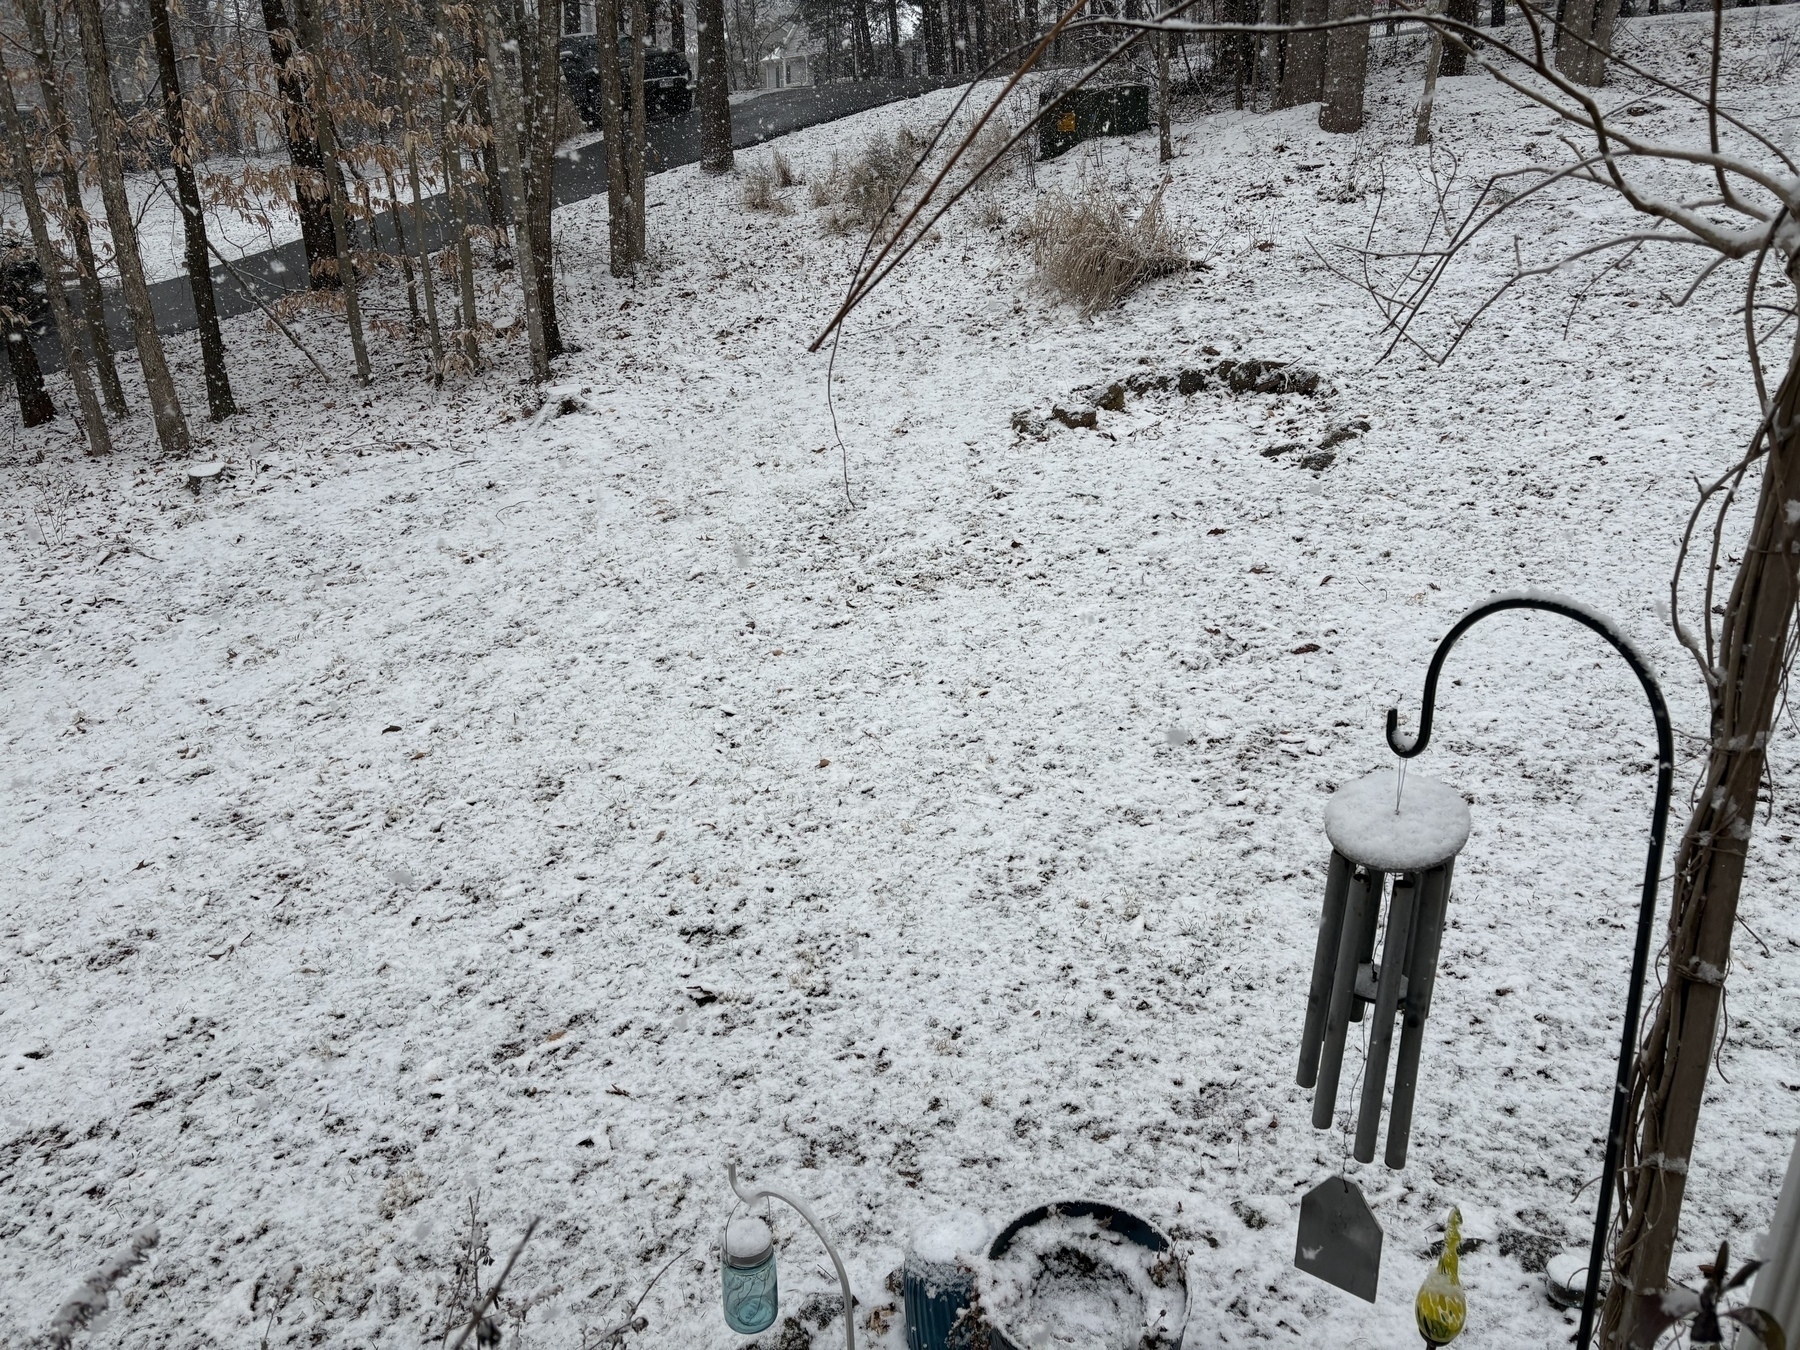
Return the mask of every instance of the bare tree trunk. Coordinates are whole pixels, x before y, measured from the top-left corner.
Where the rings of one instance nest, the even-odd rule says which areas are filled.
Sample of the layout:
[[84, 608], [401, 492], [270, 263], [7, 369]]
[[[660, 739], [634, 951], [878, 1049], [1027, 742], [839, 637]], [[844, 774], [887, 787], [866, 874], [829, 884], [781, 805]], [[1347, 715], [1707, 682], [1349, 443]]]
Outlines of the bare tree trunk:
[[[1320, 100], [1323, 88], [1325, 36], [1323, 32], [1289, 33], [1287, 40], [1286, 60], [1279, 97], [1279, 106], [1294, 106]], [[1296, 21], [1300, 23], [1322, 23], [1326, 20], [1328, 0], [1295, 0]]]
[[645, 50], [649, 39], [646, 0], [631, 0], [632, 58], [629, 74], [631, 107], [629, 162], [631, 249], [633, 270], [646, 259], [646, 143], [647, 121], [645, 78]]
[[48, 47], [41, 0], [20, 0], [55, 155], [58, 161], [64, 208], [64, 228], [74, 246], [78, 284], [84, 312], [81, 330], [87, 336], [106, 409], [115, 417], [124, 417], [129, 411], [116, 366], [111, 340], [106, 324], [104, 295], [93, 250], [88, 216], [83, 199], [79, 168], [72, 149], [74, 137]]
[[[1460, 35], [1454, 35], [1446, 42], [1440, 66], [1440, 75], [1448, 77], [1466, 75], [1468, 50]], [[1478, 0], [1448, 0], [1445, 11], [1448, 18], [1473, 26], [1479, 22]], [[1617, 5], [1618, 0], [1609, 0], [1613, 4]]]
[[1694, 794], [1696, 805], [1676, 855], [1663, 987], [1657, 992], [1635, 1079], [1632, 1106], [1636, 1130], [1620, 1166], [1620, 1219], [1612, 1252], [1616, 1274], [1602, 1312], [1600, 1346], [1623, 1347], [1669, 1285], [1669, 1269], [1709, 1067], [1717, 1044], [1719, 1016], [1759, 787], [1766, 774], [1766, 746], [1782, 691], [1800, 591], [1800, 496], [1800, 366], [1791, 363], [1770, 410], [1768, 447], [1749, 538], [1721, 620], [1718, 681], [1711, 691], [1711, 738], [1706, 770]]
[[[1286, 38], [1281, 34], [1269, 33], [1260, 49], [1263, 68], [1262, 79], [1267, 81], [1272, 107], [1280, 104], [1280, 88], [1286, 48]], [[1262, 0], [1262, 23], [1266, 28], [1285, 22], [1288, 4], [1281, 0]], [[1259, 81], [1253, 80], [1253, 88]]]
[[670, 49], [685, 56], [686, 46], [685, 0], [668, 0], [670, 21]]
[[[1593, 77], [1590, 62], [1591, 53], [1583, 39], [1595, 39], [1596, 21], [1600, 10], [1608, 4], [1616, 4], [1618, 0], [1567, 0], [1561, 11], [1561, 20], [1556, 37], [1556, 62], [1559, 72], [1578, 83], [1592, 85], [1600, 82]], [[1609, 38], [1612, 24], [1608, 21], [1607, 28]]]
[[[22, 199], [53, 319], [65, 352], [65, 359], [75, 390], [90, 455], [111, 453], [110, 435], [89, 372], [86, 348], [92, 339], [84, 330], [84, 317], [69, 304], [60, 280], [59, 261], [37, 190], [35, 168], [31, 158], [29, 140], [12, 98], [0, 98], [0, 120], [4, 125], [8, 154]], [[0, 92], [10, 88], [10, 80], [0, 60]]]
[[[1416, 117], [1414, 145], [1422, 146], [1430, 143], [1431, 137], [1430, 123], [1434, 105], [1437, 80], [1444, 47], [1442, 31], [1434, 25], [1431, 31], [1426, 57], [1423, 90]], [[1435, 13], [1439, 7], [1434, 0], [1428, 7], [1428, 11]]]
[[[499, 153], [513, 201], [519, 205], [514, 233], [518, 278], [523, 299], [530, 349], [533, 380], [541, 383], [548, 378], [548, 361], [532, 252], [531, 232], [525, 220], [526, 187], [519, 138], [523, 119], [519, 105], [512, 58], [502, 47], [504, 32], [494, 0], [487, 0], [482, 23], [486, 38], [495, 134]], [[522, 45], [516, 42], [511, 44], [524, 57]]]
[[[1320, 130], [1336, 133], [1353, 133], [1363, 128], [1365, 117], [1364, 105], [1369, 45], [1369, 28], [1365, 23], [1332, 30], [1327, 34], [1324, 88], [1319, 117]], [[1329, 17], [1335, 21], [1364, 11], [1365, 0], [1330, 0]]]
[[629, 184], [626, 120], [624, 105], [625, 95], [617, 58], [618, 6], [622, 0], [597, 0], [599, 39], [599, 60], [602, 91], [602, 139], [607, 159], [609, 270], [614, 277], [630, 275], [634, 264], [630, 246], [631, 238], [628, 217]]
[[[413, 246], [423, 297], [426, 323], [432, 359], [432, 378], [440, 384], [445, 374], [441, 329], [436, 305], [435, 286], [431, 256], [424, 243], [425, 227], [421, 195], [421, 175], [413, 95], [413, 75], [409, 63], [406, 41], [395, 10], [390, 8], [387, 13], [389, 37], [398, 65], [397, 88], [401, 117], [401, 130], [411, 201]], [[400, 206], [395, 199], [391, 207], [398, 233]], [[408, 282], [410, 298], [412, 284], [410, 267]], [[390, 199], [396, 197], [390, 185]]]
[[[552, 222], [556, 160], [558, 97], [561, 89], [559, 54], [561, 4], [540, 1], [535, 21], [521, 8], [521, 73], [530, 75], [525, 84], [529, 104], [524, 161], [528, 195], [524, 220], [531, 237], [532, 265], [547, 356], [561, 355], [563, 346], [557, 314], [554, 282]], [[681, 0], [671, 0], [678, 10]]]
[[886, 13], [890, 52], [891, 75], [895, 78], [903, 78], [904, 74], [897, 0], [886, 0]]
[[1169, 37], [1165, 34], [1158, 34], [1156, 40], [1156, 51], [1158, 90], [1159, 160], [1165, 164], [1173, 159], [1170, 101]]
[[[485, 134], [479, 153], [481, 164], [483, 200], [490, 227], [495, 231], [493, 262], [497, 270], [505, 270], [513, 265], [507, 246], [506, 230], [511, 222], [503, 188], [503, 169], [499, 162], [490, 87], [477, 78], [472, 86], [471, 103], [476, 122]], [[485, 56], [487, 40], [484, 32], [486, 25], [485, 11], [477, 10], [475, 16], [476, 44], [471, 56], [477, 60]]]
[[3, 336], [6, 359], [10, 368], [22, 425], [31, 428], [53, 420], [56, 415], [56, 408], [46, 389], [40, 364], [29, 334], [29, 324], [16, 316], [21, 312], [12, 305], [0, 300], [0, 332]]
[[349, 237], [344, 192], [338, 165], [334, 130], [329, 108], [328, 76], [323, 60], [324, 38], [311, 5], [317, 0], [296, 0], [296, 18], [299, 28], [300, 49], [308, 67], [306, 85], [311, 101], [312, 122], [324, 164], [324, 176], [331, 221], [337, 277], [344, 294], [346, 316], [359, 383], [366, 386], [371, 383], [371, 369], [363, 330], [357, 282]]
[[134, 221], [124, 187], [123, 165], [119, 144], [121, 122], [113, 97], [98, 0], [73, 0], [79, 31], [97, 167], [125, 303], [130, 320], [160, 445], [166, 454], [186, 454], [191, 444], [189, 430], [162, 347], [138, 249]]
[[[436, 305], [435, 284], [431, 255], [424, 246], [424, 211], [422, 206], [420, 182], [421, 175], [417, 145], [412, 132], [408, 129], [406, 149], [408, 176], [412, 201], [411, 210], [414, 225], [413, 241], [421, 277], [434, 380], [441, 383], [444, 372], [444, 360], [441, 327]], [[410, 124], [411, 118], [409, 98], [403, 116]]]
[[733, 166], [731, 120], [727, 64], [729, 59], [726, 43], [723, 0], [695, 0], [698, 72], [697, 89], [700, 130], [700, 163], [704, 171], [717, 174], [730, 171]]
[[459, 327], [463, 352], [471, 370], [480, 369], [480, 356], [477, 338], [477, 308], [467, 200], [461, 170], [461, 152], [453, 140], [454, 93], [452, 89], [452, 50], [446, 35], [437, 32], [434, 36], [439, 74], [441, 133], [440, 151], [448, 201], [451, 207], [455, 231], [455, 248], [460, 300]]
[[291, 63], [297, 43], [281, 0], [260, 0], [271, 58], [284, 107], [283, 128], [296, 178], [296, 203], [309, 270], [309, 285], [315, 289], [333, 289], [338, 283], [332, 262], [335, 252], [325, 178], [325, 162], [314, 130], [303, 70]]
[[[419, 301], [417, 279], [412, 252], [408, 248], [407, 232], [403, 224], [397, 186], [391, 172], [384, 175], [391, 221], [395, 232], [410, 316], [410, 331], [415, 335], [423, 331], [425, 324]], [[370, 217], [372, 230], [374, 217], [372, 211]]]
[[227, 367], [213, 284], [202, 201], [194, 168], [198, 147], [190, 133], [171, 27], [168, 0], [149, 0], [153, 43], [156, 50], [165, 128], [170, 143], [172, 163], [184, 232], [184, 258], [197, 321], [210, 417], [216, 423], [236, 413]]
[[1593, 41], [1600, 51], [1587, 50], [1586, 83], [1596, 88], [1606, 83], [1607, 76], [1607, 58], [1614, 35], [1619, 8], [1619, 0], [1594, 0], [1596, 7], [1593, 36]]

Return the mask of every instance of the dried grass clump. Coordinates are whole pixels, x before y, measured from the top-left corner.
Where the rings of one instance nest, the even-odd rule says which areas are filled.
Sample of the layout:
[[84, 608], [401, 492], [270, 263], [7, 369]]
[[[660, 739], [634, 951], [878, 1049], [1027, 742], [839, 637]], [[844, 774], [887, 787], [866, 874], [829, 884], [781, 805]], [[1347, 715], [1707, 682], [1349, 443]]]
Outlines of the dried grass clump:
[[846, 166], [835, 165], [831, 181], [822, 191], [815, 186], [814, 203], [833, 206], [825, 224], [829, 233], [847, 234], [860, 229], [869, 231], [882, 224], [903, 183], [924, 154], [930, 138], [904, 125], [895, 134], [876, 133], [858, 156]]
[[783, 189], [791, 188], [802, 184], [805, 180], [795, 169], [780, 149], [774, 149], [771, 154], [770, 171], [776, 188]]
[[1001, 116], [986, 124], [959, 161], [959, 167], [966, 181], [992, 159], [999, 157], [992, 169], [974, 182], [977, 191], [1021, 174], [1029, 181], [1035, 181], [1035, 160], [1033, 154], [1033, 138], [1026, 135], [1008, 149], [1007, 145], [1018, 129]]
[[788, 214], [792, 208], [777, 194], [778, 182], [777, 173], [770, 164], [758, 164], [749, 168], [744, 175], [743, 188], [743, 203], [748, 209], [776, 214]]
[[1055, 192], [1042, 200], [1024, 230], [1041, 281], [1053, 294], [1078, 306], [1085, 317], [1116, 304], [1142, 283], [1189, 267], [1185, 236], [1167, 221], [1163, 206], [1163, 191], [1160, 187], [1134, 217], [1120, 193], [1104, 183], [1087, 183], [1076, 193]]

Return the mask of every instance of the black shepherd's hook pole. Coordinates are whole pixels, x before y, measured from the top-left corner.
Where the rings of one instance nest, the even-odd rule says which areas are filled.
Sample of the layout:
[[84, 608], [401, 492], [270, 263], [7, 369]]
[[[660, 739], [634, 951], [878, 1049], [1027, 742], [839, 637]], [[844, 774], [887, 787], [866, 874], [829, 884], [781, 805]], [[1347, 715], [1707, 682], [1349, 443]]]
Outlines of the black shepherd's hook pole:
[[1636, 940], [1621, 1037], [1616, 1081], [1581, 1317], [1575, 1341], [1580, 1350], [1589, 1350], [1601, 1272], [1605, 1268], [1613, 1192], [1624, 1142], [1635, 1061], [1643, 985], [1648, 963], [1672, 786], [1673, 760], [1672, 731], [1666, 705], [1654, 674], [1627, 638], [1607, 619], [1571, 600], [1547, 594], [1517, 594], [1497, 596], [1469, 610], [1439, 643], [1426, 673], [1418, 731], [1409, 742], [1398, 734], [1398, 709], [1388, 711], [1386, 729], [1389, 746], [1402, 760], [1414, 757], [1426, 748], [1432, 732], [1435, 699], [1441, 669], [1452, 647], [1467, 630], [1489, 615], [1513, 609], [1540, 610], [1568, 617], [1604, 637], [1624, 658], [1638, 678], [1651, 705], [1658, 739], [1657, 784], [1640, 904]]

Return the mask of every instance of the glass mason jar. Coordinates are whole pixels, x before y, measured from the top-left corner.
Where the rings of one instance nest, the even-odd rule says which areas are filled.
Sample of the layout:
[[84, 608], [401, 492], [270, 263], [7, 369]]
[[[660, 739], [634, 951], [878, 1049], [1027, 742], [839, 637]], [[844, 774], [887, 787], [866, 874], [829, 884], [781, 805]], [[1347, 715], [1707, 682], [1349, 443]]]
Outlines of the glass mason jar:
[[776, 1258], [769, 1228], [759, 1219], [747, 1216], [733, 1221], [727, 1227], [721, 1261], [724, 1316], [729, 1327], [739, 1334], [755, 1334], [768, 1328], [775, 1319], [778, 1307]]

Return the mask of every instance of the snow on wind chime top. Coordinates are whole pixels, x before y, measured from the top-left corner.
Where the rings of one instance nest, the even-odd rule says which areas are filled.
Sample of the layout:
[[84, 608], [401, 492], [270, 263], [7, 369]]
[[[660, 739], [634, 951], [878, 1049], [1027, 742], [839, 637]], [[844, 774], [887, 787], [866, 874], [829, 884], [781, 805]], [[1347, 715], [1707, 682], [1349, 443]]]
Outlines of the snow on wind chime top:
[[1427, 869], [1459, 853], [1470, 834], [1471, 816], [1467, 805], [1457, 790], [1439, 781], [1415, 775], [1401, 783], [1396, 769], [1382, 769], [1337, 789], [1325, 808], [1325, 829], [1334, 848], [1350, 861], [1387, 873], [1405, 873]]

